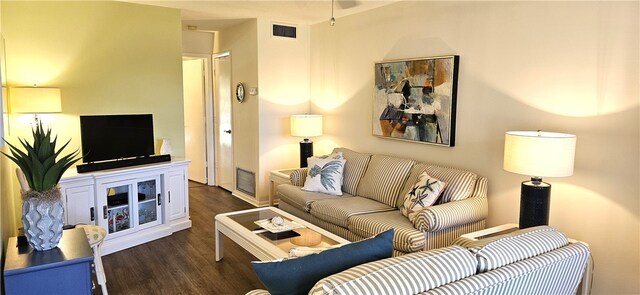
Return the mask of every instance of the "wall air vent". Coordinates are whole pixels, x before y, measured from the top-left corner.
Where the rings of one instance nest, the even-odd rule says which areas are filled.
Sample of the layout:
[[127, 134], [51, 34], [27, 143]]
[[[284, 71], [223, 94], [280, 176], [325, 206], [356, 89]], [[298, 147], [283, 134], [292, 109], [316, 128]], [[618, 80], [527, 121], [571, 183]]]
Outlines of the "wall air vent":
[[252, 197], [255, 197], [255, 189], [256, 185], [255, 178], [255, 173], [250, 171], [245, 170], [240, 168], [236, 168], [236, 189]]
[[272, 36], [288, 38], [292, 38], [295, 39], [296, 37], [296, 29], [298, 29], [294, 26], [290, 26], [278, 24], [272, 24]]

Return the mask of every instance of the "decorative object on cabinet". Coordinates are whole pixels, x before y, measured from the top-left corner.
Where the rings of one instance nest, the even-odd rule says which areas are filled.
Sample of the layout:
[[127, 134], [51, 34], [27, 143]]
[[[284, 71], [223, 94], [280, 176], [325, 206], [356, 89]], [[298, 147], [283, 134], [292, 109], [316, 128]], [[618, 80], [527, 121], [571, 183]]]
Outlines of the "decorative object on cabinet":
[[61, 92], [59, 88], [53, 88], [37, 87], [34, 83], [34, 87], [13, 87], [9, 89], [10, 99], [10, 109], [12, 113], [21, 113], [34, 114], [34, 125], [37, 126], [40, 121], [37, 114], [48, 113], [61, 113]]
[[373, 135], [386, 138], [441, 145], [451, 147], [455, 145], [456, 100], [457, 92], [457, 81], [459, 56], [454, 55], [414, 59], [387, 61], [375, 63], [375, 72], [373, 122]]
[[163, 138], [162, 141], [161, 146], [159, 151], [161, 155], [168, 155], [172, 154], [172, 148], [170, 140], [166, 138]]
[[312, 114], [306, 114], [302, 115], [290, 115], [290, 123], [291, 135], [304, 138], [300, 143], [300, 168], [307, 167], [307, 158], [313, 156], [313, 142], [308, 138], [321, 136], [323, 133], [323, 126], [322, 115]]
[[64, 218], [64, 209], [58, 184], [64, 172], [79, 159], [77, 150], [64, 156], [57, 158], [70, 141], [63, 145], [60, 149], [56, 150], [57, 137], [52, 140], [50, 128], [45, 132], [40, 121], [37, 126], [32, 129], [33, 142], [29, 143], [24, 139], [19, 140], [26, 152], [19, 149], [14, 145], [5, 141], [9, 146], [12, 155], [1, 152], [20, 167], [16, 170], [21, 189], [21, 193], [23, 201], [22, 212], [22, 222], [26, 238], [34, 249], [40, 251], [48, 250], [56, 247], [62, 235], [62, 229]]
[[541, 225], [548, 225], [549, 221], [550, 195], [551, 185], [542, 181], [542, 177], [564, 177], [573, 175], [576, 140], [576, 136], [571, 134], [537, 131], [506, 131], [504, 153], [504, 170], [515, 173], [531, 176], [531, 180], [522, 182], [521, 187], [520, 212], [519, 225], [521, 229]]

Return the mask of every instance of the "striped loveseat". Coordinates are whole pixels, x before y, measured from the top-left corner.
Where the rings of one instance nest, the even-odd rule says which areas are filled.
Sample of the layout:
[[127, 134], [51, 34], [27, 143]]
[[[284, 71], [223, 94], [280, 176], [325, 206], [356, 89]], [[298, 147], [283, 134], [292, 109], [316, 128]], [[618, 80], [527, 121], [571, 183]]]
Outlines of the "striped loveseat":
[[[435, 294], [439, 295], [468, 294], [575, 294], [585, 271], [590, 251], [587, 245], [581, 242], [569, 242], [564, 234], [549, 226], [542, 226], [521, 230], [507, 234], [477, 241], [468, 240], [461, 238], [448, 247], [423, 251], [362, 264], [322, 279], [310, 290], [309, 295], [338, 295], [345, 294], [392, 295]], [[269, 295], [267, 290], [253, 290], [246, 295]]]
[[[485, 228], [485, 220], [488, 214], [487, 195], [487, 179], [469, 171], [416, 162], [413, 160], [375, 154], [360, 153], [344, 148], [335, 148], [334, 153], [341, 152], [346, 161], [343, 174], [342, 196], [337, 196], [301, 190], [307, 175], [306, 168], [298, 169], [291, 174], [291, 184], [282, 184], [278, 186], [279, 208], [317, 225], [350, 241], [355, 241], [374, 236], [391, 228], [395, 228], [394, 249], [394, 256], [446, 246], [461, 235]], [[437, 204], [419, 212], [413, 224], [399, 209], [403, 204], [403, 197], [416, 182], [420, 174], [425, 171], [430, 175], [448, 184]]]

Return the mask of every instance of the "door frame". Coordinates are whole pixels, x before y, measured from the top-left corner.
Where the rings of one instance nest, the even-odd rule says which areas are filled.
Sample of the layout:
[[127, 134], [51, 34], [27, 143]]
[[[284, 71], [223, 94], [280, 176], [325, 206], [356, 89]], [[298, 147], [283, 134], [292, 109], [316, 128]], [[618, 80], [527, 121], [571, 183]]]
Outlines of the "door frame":
[[204, 59], [204, 82], [205, 92], [204, 96], [205, 122], [205, 132], [206, 166], [207, 174], [206, 172], [207, 185], [214, 186], [216, 177], [214, 164], [215, 158], [214, 130], [213, 119], [213, 77], [212, 73], [213, 67], [213, 60], [212, 55], [208, 54], [192, 53], [183, 53], [181, 57], [192, 58], [199, 58]]

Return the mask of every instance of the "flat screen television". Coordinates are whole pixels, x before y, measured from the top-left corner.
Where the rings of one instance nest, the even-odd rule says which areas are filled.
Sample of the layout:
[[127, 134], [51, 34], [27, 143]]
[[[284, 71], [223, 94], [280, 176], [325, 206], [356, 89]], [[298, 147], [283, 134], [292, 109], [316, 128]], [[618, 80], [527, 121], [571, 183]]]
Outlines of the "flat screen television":
[[125, 114], [123, 115], [100, 115], [80, 116], [81, 138], [83, 158], [83, 162], [87, 163], [100, 161], [141, 157], [154, 155], [154, 143], [153, 118], [151, 114]]

